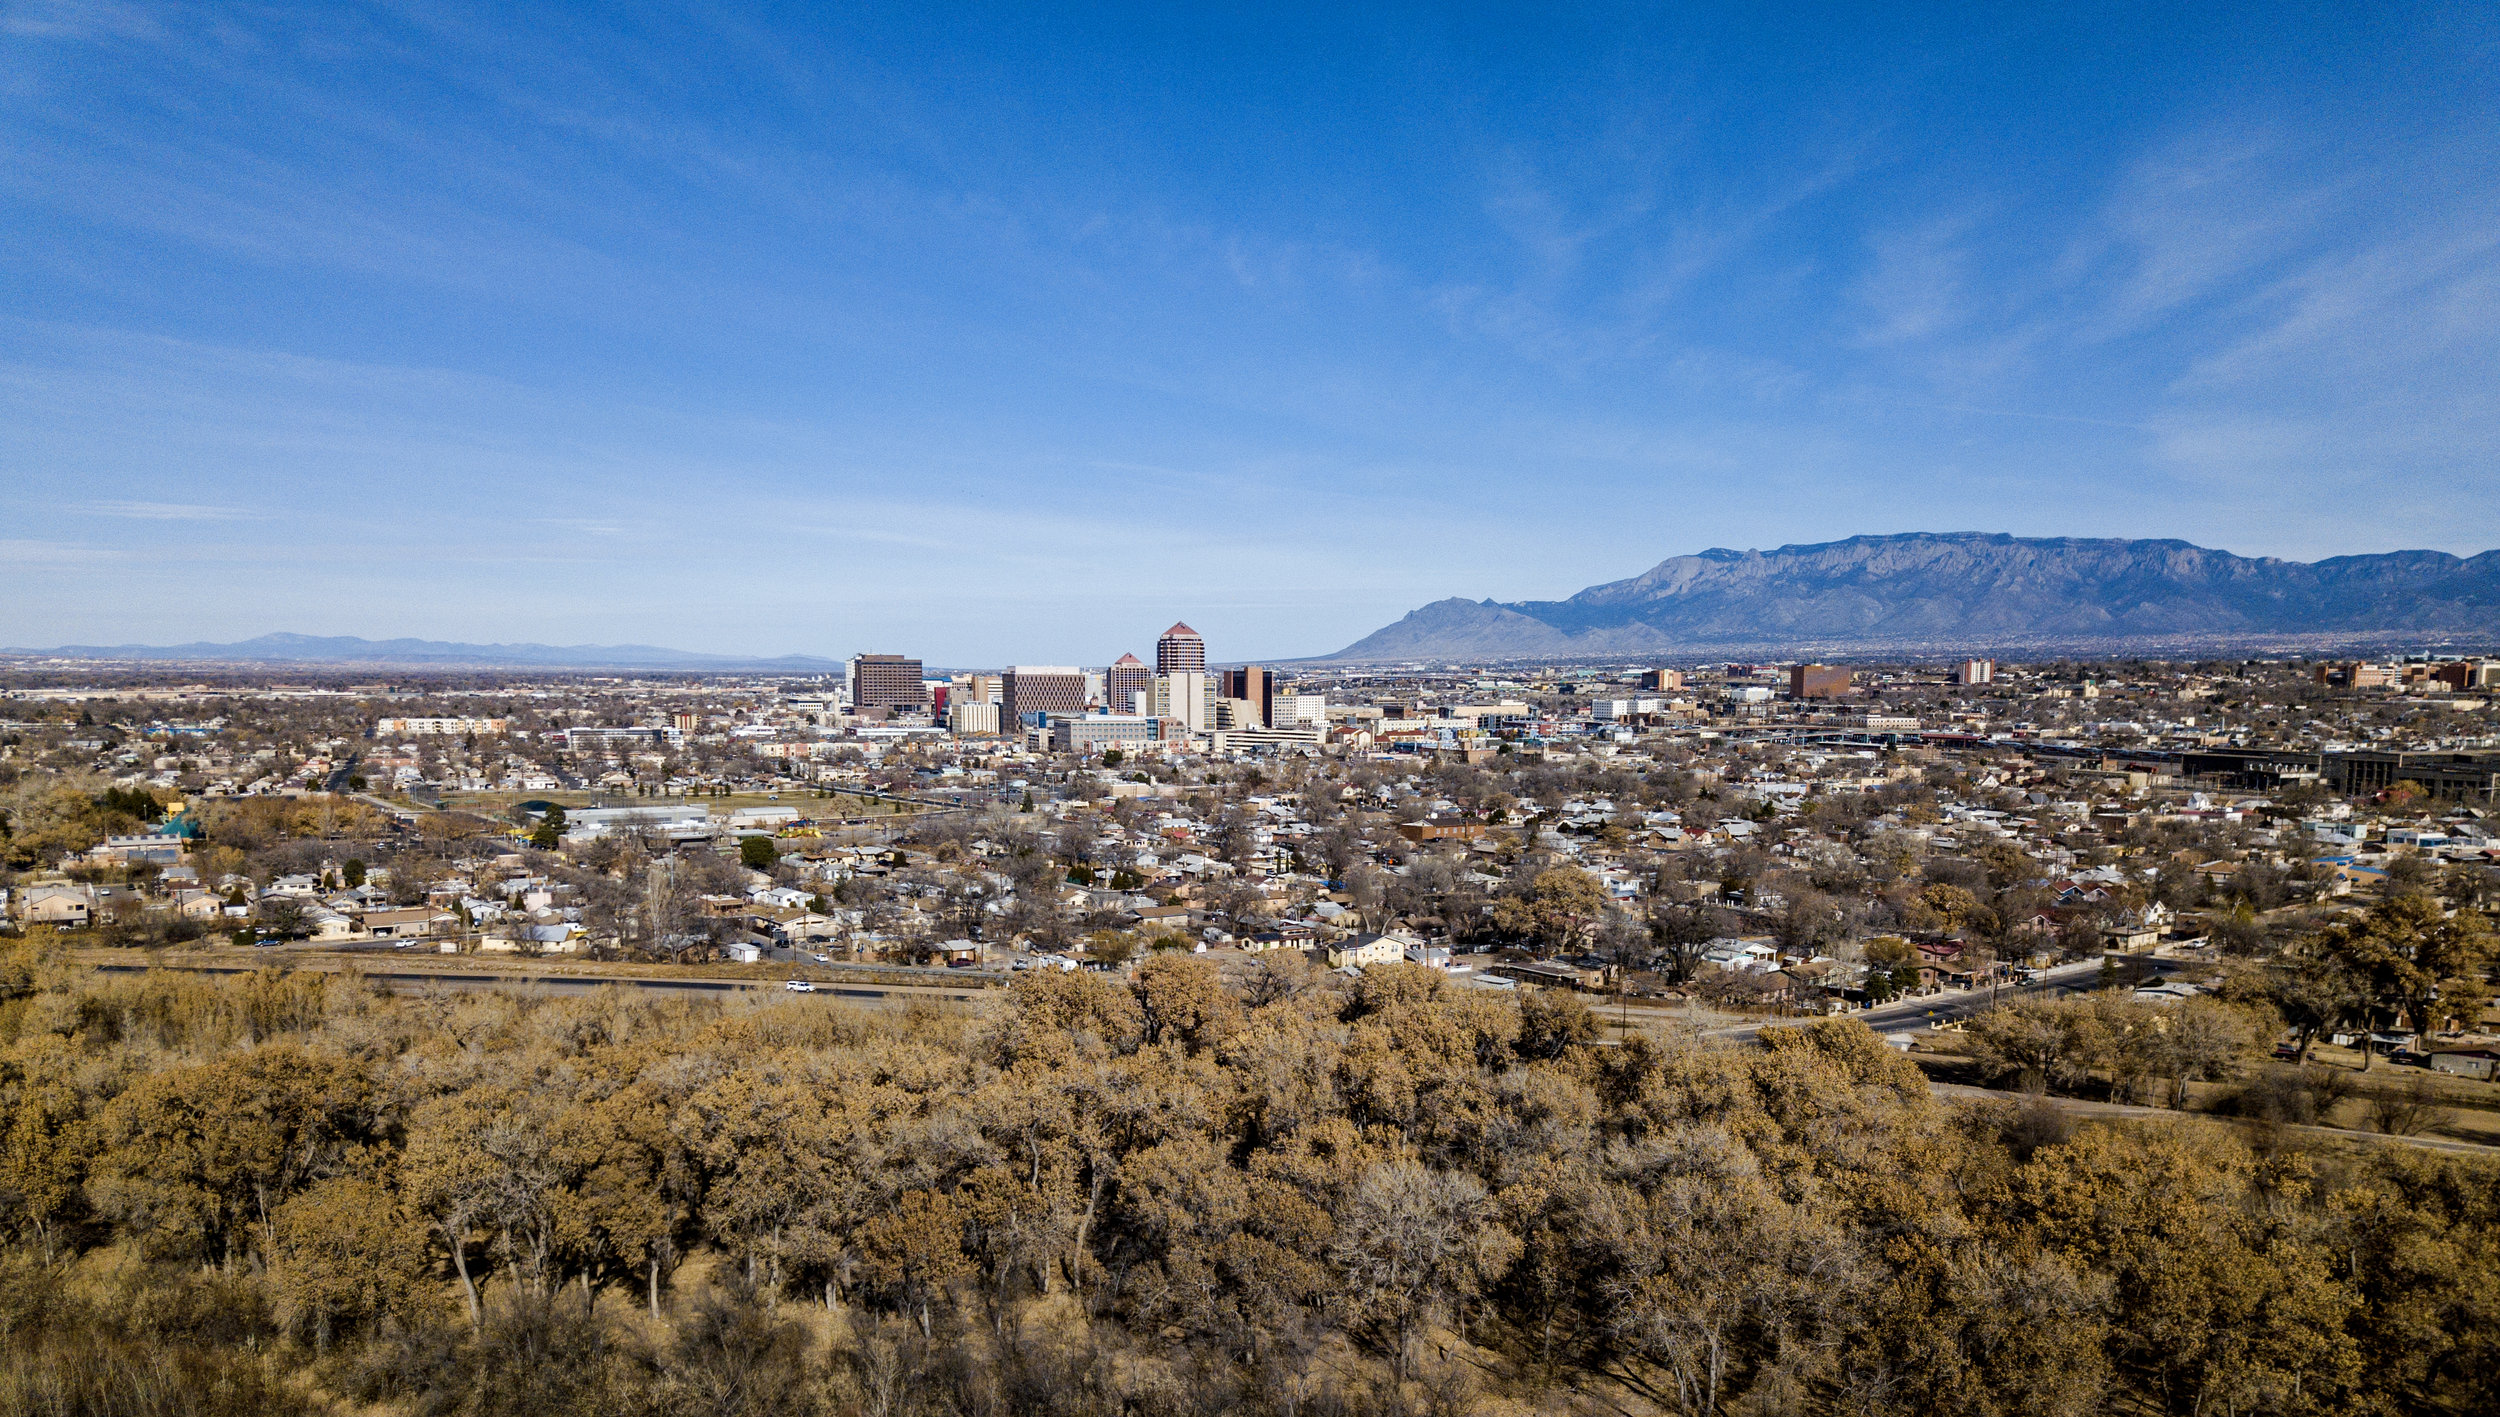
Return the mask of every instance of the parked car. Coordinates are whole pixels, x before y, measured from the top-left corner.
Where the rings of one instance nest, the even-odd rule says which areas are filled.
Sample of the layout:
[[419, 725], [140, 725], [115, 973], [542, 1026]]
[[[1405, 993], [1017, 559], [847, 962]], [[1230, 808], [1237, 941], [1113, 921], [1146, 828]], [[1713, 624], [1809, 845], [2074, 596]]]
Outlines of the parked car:
[[816, 992], [817, 986], [812, 982], [804, 980], [794, 979], [785, 982], [784, 987], [786, 991], [800, 993], [809, 993]]

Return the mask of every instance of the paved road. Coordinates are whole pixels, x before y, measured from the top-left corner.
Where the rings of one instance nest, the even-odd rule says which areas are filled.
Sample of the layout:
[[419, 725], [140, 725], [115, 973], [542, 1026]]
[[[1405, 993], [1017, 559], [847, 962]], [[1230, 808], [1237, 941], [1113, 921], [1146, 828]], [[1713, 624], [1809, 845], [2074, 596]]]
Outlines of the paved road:
[[[2093, 987], [2102, 965], [2096, 959], [2050, 969], [2033, 981], [1980, 990], [1952, 992], [1902, 1001], [1847, 1015], [1880, 1034], [1903, 1031], [1923, 1031], [1933, 1024], [1962, 1021], [2006, 1000]], [[1765, 1028], [1799, 1026], [1816, 1020], [1797, 1017], [1711, 1031], [1711, 1035], [1742, 1042], [1754, 1042]], [[2140, 958], [2156, 977], [2182, 968], [2181, 962], [2146, 956]]]
[[351, 799], [381, 810], [397, 821], [413, 825], [423, 817], [424, 813], [388, 801], [370, 793], [352, 793]]
[[[2032, 1095], [1957, 1084], [1931, 1082], [1931, 1090], [1940, 1097], [1961, 1101], [2022, 1101], [2042, 1100], [2069, 1115], [2137, 1120], [2218, 1119], [2207, 1113], [2185, 1112], [2175, 1109], [2057, 1097], [2036, 1098]], [[2312, 1138], [2399, 1144], [2455, 1154], [2480, 1155], [2500, 1154], [2500, 1147], [2442, 1137], [2422, 1136], [2405, 1137], [2319, 1126], [2284, 1126], [2284, 1131]]]
[[349, 782], [361, 760], [361, 753], [352, 753], [325, 778], [323, 791], [334, 795], [347, 792]]

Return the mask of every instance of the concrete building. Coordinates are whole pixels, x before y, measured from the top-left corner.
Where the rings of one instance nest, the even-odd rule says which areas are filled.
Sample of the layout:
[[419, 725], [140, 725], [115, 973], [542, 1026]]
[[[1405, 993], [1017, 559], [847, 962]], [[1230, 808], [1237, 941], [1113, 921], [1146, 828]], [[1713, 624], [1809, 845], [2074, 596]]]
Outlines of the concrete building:
[[1219, 753], [1239, 751], [1288, 749], [1318, 751], [1323, 747], [1323, 730], [1316, 725], [1302, 726], [1289, 725], [1271, 728], [1220, 729], [1212, 735], [1212, 749]]
[[1017, 732], [1037, 724], [1034, 716], [1058, 713], [1074, 714], [1082, 712], [1086, 704], [1086, 675], [1078, 668], [1066, 666], [1010, 666], [1002, 677], [1000, 726], [1002, 731]]
[[1053, 747], [1059, 751], [1089, 754], [1111, 748], [1129, 748], [1157, 741], [1157, 725], [1154, 719], [1128, 714], [1084, 714], [1080, 715], [1052, 715], [1051, 722]]
[[418, 737], [423, 736], [497, 736], [506, 733], [508, 720], [504, 718], [469, 717], [395, 717], [379, 719], [375, 726], [376, 736]]
[[1987, 685], [1993, 683], [1996, 665], [1992, 659], [1970, 659], [1962, 662], [1955, 670], [1953, 682], [1965, 686]]
[[1156, 670], [1157, 675], [1181, 673], [1205, 674], [1207, 660], [1204, 641], [1196, 631], [1184, 623], [1176, 623], [1158, 640]]
[[1848, 693], [1852, 682], [1851, 670], [1819, 664], [1794, 665], [1790, 672], [1790, 697], [1798, 700], [1835, 698]]
[[885, 708], [918, 712], [928, 708], [929, 698], [923, 679], [923, 665], [918, 658], [885, 654], [860, 654], [849, 662], [848, 674], [854, 710]]
[[2316, 682], [2322, 685], [2355, 689], [2387, 687], [2398, 680], [2399, 671], [2380, 665], [2363, 662], [2323, 663], [2314, 670]]
[[1215, 689], [1213, 679], [1203, 672], [1180, 672], [1157, 675], [1152, 682], [1147, 712], [1152, 717], [1176, 720], [1194, 732], [1205, 733], [1216, 727]]
[[1280, 729], [1298, 725], [1324, 726], [1326, 722], [1326, 703], [1323, 695], [1312, 694], [1278, 695], [1271, 696], [1268, 717], [1268, 727]]
[[1638, 679], [1637, 687], [1658, 693], [1685, 688], [1685, 676], [1679, 671], [1661, 668], [1644, 672]]
[[677, 839], [709, 835], [712, 829], [709, 807], [699, 803], [659, 804], [624, 807], [570, 809], [565, 816], [566, 835], [593, 838], [615, 832], [642, 830]]
[[1236, 726], [1266, 726], [1273, 721], [1271, 715], [1276, 682], [1271, 671], [1259, 666], [1244, 666], [1239, 668], [1221, 671], [1218, 676], [1219, 697], [1247, 702], [1256, 708], [1257, 725], [1244, 724]]
[[562, 730], [566, 748], [574, 750], [617, 750], [635, 747], [671, 747], [681, 745], [685, 736], [677, 727], [633, 726], [629, 727], [591, 726]]
[[991, 736], [1000, 733], [1001, 705], [985, 700], [964, 700], [951, 703], [948, 710], [948, 727], [954, 736]]

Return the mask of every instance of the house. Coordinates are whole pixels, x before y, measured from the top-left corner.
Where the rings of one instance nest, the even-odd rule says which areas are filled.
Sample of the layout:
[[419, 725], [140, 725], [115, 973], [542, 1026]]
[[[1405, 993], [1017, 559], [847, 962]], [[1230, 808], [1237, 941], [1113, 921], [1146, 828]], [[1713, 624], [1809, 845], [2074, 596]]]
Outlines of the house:
[[2436, 1050], [2429, 1054], [2428, 1066], [2434, 1071], [2450, 1075], [2488, 1081], [2500, 1075], [2500, 1048], [2484, 1045]]
[[1396, 828], [1400, 835], [1413, 842], [1420, 843], [1442, 840], [1474, 840], [1488, 829], [1481, 823], [1462, 818], [1432, 817], [1402, 823]]
[[1331, 969], [1355, 968], [1359, 969], [1400, 962], [1409, 948], [1423, 948], [1423, 941], [1404, 934], [1392, 932], [1385, 934], [1357, 934], [1328, 948], [1327, 963]]
[[752, 926], [786, 943], [821, 942], [838, 938], [842, 923], [834, 917], [802, 909], [761, 912], [749, 918]]
[[2152, 949], [2160, 940], [2159, 928], [2139, 923], [2111, 925], [2101, 931], [2105, 949], [2109, 952], [2121, 953]]
[[305, 911], [302, 918], [304, 926], [310, 931], [309, 938], [321, 941], [339, 941], [357, 938], [358, 933], [355, 917], [321, 906], [312, 906]]
[[1310, 950], [1317, 944], [1317, 932], [1309, 926], [1287, 922], [1268, 929], [1257, 931], [1240, 941], [1240, 948], [1248, 953], [1281, 948]]
[[365, 933], [376, 939], [402, 939], [426, 937], [456, 929], [458, 922], [456, 915], [428, 907], [407, 907], [370, 910], [361, 917]]
[[40, 883], [25, 889], [21, 917], [26, 923], [82, 927], [90, 923], [95, 909], [95, 895], [92, 886], [76, 883]]

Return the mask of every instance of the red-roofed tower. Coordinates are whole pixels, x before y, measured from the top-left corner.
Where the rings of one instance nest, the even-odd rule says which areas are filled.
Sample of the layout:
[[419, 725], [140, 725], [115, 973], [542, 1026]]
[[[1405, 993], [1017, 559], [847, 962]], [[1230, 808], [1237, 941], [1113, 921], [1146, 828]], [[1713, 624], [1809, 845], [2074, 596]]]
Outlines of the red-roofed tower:
[[1158, 640], [1156, 672], [1160, 675], [1183, 673], [1205, 673], [1207, 661], [1204, 641], [1196, 631], [1184, 623], [1176, 623]]

